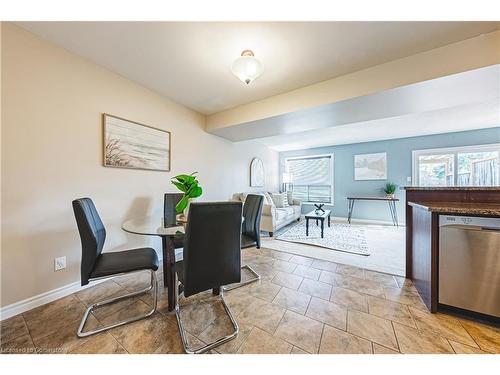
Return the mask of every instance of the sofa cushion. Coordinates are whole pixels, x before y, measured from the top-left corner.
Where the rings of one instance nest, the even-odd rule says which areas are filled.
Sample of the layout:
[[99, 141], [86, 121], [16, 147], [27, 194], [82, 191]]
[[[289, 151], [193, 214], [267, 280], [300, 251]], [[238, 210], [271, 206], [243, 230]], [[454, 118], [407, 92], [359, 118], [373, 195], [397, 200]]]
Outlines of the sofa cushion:
[[276, 208], [276, 221], [279, 222], [284, 221], [289, 215], [289, 213], [287, 209], [285, 208]]
[[273, 193], [271, 196], [274, 203], [277, 208], [284, 208], [289, 206], [288, 202], [287, 193]]

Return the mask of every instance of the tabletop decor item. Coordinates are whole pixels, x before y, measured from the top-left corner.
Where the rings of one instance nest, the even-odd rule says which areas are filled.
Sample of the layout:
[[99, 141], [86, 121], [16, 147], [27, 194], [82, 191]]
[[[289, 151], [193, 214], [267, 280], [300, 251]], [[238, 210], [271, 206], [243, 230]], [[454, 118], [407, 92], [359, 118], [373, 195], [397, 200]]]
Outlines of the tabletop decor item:
[[397, 187], [397, 185], [391, 182], [388, 182], [383, 189], [383, 190], [386, 194], [387, 198], [394, 198]]
[[171, 132], [155, 128], [108, 114], [103, 114], [103, 154], [104, 158], [103, 162], [104, 166], [109, 167], [150, 170], [165, 171], [170, 171]]
[[263, 187], [264, 185], [264, 168], [262, 160], [256, 157], [252, 159], [250, 167], [250, 186], [253, 187]]
[[189, 175], [183, 174], [171, 178], [171, 182], [184, 194], [180, 201], [176, 204], [176, 210], [177, 214], [182, 214], [183, 212], [186, 217], [188, 212], [184, 212], [188, 207], [190, 201], [194, 198], [200, 197], [202, 194], [202, 187], [198, 185], [200, 184], [195, 175], [199, 172], [194, 172]]
[[380, 153], [366, 154], [359, 154], [354, 156], [354, 180], [383, 180], [387, 179], [387, 154], [384, 152]]
[[323, 210], [324, 204], [314, 204], [315, 208], [315, 211], [318, 212], [325, 212], [324, 208]]

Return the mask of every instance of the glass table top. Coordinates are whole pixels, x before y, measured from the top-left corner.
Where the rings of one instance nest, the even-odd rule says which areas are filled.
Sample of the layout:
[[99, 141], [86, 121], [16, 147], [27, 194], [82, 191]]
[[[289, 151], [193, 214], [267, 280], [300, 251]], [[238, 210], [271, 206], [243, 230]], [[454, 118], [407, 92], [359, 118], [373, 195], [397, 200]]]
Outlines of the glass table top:
[[162, 217], [148, 216], [146, 217], [141, 217], [135, 218], [125, 221], [122, 225], [122, 229], [127, 232], [136, 234], [145, 235], [168, 236], [184, 235], [185, 230], [184, 226], [180, 223], [177, 225], [170, 225], [164, 226], [164, 221]]

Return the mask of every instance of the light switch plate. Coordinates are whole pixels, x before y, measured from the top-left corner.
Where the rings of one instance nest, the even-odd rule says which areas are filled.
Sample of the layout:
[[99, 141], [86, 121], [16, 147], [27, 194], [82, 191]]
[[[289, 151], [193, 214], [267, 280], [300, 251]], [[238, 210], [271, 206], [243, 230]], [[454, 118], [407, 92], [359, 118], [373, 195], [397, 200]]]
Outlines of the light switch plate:
[[55, 271], [58, 271], [66, 268], [66, 256], [61, 257], [55, 258], [54, 263], [54, 267]]

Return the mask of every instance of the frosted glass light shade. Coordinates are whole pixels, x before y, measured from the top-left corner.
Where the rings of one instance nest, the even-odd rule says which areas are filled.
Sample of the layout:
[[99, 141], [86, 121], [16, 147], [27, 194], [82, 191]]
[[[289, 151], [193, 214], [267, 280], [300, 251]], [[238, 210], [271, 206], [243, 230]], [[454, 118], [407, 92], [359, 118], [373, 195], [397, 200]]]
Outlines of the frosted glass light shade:
[[252, 51], [244, 51], [240, 57], [233, 62], [231, 69], [233, 74], [237, 77], [243, 82], [247, 84], [251, 83], [254, 80], [262, 74], [263, 70], [263, 66], [261, 62], [254, 57]]

